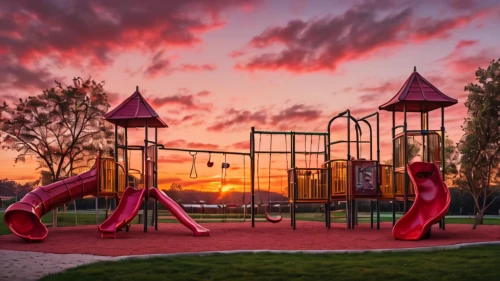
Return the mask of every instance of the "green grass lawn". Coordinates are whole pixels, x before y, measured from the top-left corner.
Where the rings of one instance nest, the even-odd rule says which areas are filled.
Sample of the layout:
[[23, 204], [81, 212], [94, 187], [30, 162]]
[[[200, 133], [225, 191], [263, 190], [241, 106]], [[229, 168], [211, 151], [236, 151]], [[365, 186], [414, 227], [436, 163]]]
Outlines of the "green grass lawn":
[[[96, 216], [94, 212], [94, 214], [88, 213], [77, 213], [76, 217], [75, 214], [70, 212], [64, 213], [58, 211], [58, 217], [57, 221], [58, 223], [58, 227], [70, 226], [81, 225], [90, 225], [96, 223]], [[46, 224], [51, 224], [53, 221], [53, 212], [51, 211], [42, 217], [42, 222]], [[105, 214], [99, 214], [99, 222], [103, 222], [105, 219]]]
[[4, 222], [3, 219], [0, 222], [0, 235], [10, 234], [11, 233], [7, 226]]
[[457, 250], [426, 253], [411, 252], [397, 253], [332, 254], [272, 254], [268, 253], [200, 256], [186, 256], [167, 258], [136, 259], [113, 262], [103, 262], [70, 269], [64, 272], [42, 278], [43, 281], [69, 280], [181, 280], [281, 280], [361, 280], [365, 281], [376, 280], [468, 280], [500, 280], [500, 272], [497, 267], [500, 254], [500, 246], [484, 246]]

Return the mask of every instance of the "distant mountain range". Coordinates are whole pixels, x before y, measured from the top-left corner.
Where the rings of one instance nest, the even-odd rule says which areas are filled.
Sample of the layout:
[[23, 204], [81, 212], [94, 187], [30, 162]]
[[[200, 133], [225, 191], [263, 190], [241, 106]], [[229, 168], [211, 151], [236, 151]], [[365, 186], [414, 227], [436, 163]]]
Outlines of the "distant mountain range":
[[[167, 195], [180, 204], [197, 204], [201, 203], [212, 204], [223, 204], [249, 204], [251, 201], [251, 192], [245, 192], [244, 202], [243, 199], [243, 192], [227, 191], [221, 194], [217, 192], [207, 192], [191, 190], [176, 191], [168, 190], [163, 190]], [[278, 193], [263, 191], [256, 191], [255, 196], [255, 203], [258, 204], [261, 200], [265, 204], [269, 202], [275, 202], [286, 201], [289, 199]]]

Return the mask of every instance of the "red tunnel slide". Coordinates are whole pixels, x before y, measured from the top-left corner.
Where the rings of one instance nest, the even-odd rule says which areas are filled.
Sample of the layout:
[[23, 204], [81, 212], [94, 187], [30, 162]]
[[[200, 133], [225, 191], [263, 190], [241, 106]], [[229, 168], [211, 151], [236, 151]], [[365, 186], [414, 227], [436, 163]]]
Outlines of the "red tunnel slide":
[[436, 164], [424, 162], [415, 162], [408, 166], [408, 173], [412, 181], [415, 188], [415, 201], [413, 205], [407, 213], [397, 221], [392, 230], [394, 237], [399, 240], [419, 240], [424, 238], [429, 235], [432, 225], [438, 223], [447, 213], [451, 200], [449, 189], [443, 181], [439, 168]]
[[9, 206], [4, 215], [4, 221], [13, 234], [29, 242], [43, 242], [48, 234], [48, 230], [44, 224], [40, 220], [42, 216], [61, 205], [83, 197], [87, 195], [93, 195], [97, 193], [98, 183], [99, 162], [97, 162], [94, 168], [89, 171], [73, 177], [44, 186], [38, 188], [25, 195], [20, 201]]

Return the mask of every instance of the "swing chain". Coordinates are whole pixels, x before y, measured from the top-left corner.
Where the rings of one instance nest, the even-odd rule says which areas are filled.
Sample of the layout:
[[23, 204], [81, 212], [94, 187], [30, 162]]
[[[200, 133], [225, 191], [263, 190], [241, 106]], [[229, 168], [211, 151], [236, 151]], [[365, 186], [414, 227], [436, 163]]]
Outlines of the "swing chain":
[[243, 186], [244, 184], [243, 189], [242, 204], [245, 205], [246, 205], [245, 201], [246, 185], [246, 158], [244, 154], [243, 157]]
[[271, 172], [272, 154], [272, 133], [270, 136], [270, 141], [269, 156], [268, 181], [268, 195], [267, 193], [268, 199], [268, 212], [270, 212], [270, 188], [271, 176]]
[[197, 152], [192, 152], [190, 151], [189, 153], [192, 157], [192, 165], [190, 174], [190, 178], [194, 179], [197, 178], [196, 163], [196, 158]]
[[287, 136], [288, 135], [284, 134], [285, 140], [285, 153], [286, 167], [286, 171], [287, 171], [289, 167], [288, 158], [288, 149], [287, 140]]
[[309, 168], [311, 168], [312, 154], [312, 147], [313, 141], [313, 137], [311, 134], [310, 139], [310, 147], [309, 151], [310, 149], [309, 154]]
[[308, 168], [307, 163], [307, 135], [304, 135], [304, 150], [305, 164], [306, 168]]
[[320, 145], [321, 137], [322, 136], [318, 135], [318, 143], [317, 147], [316, 162], [316, 167], [319, 168], [320, 168], [319, 165], [319, 157]]
[[258, 191], [259, 195], [259, 200], [260, 198], [259, 204], [262, 204], [263, 202], [261, 194], [260, 185], [260, 178], [259, 174], [260, 166], [260, 155], [262, 139], [262, 134], [259, 134], [259, 141], [257, 157], [257, 166], [256, 170], [257, 182]]

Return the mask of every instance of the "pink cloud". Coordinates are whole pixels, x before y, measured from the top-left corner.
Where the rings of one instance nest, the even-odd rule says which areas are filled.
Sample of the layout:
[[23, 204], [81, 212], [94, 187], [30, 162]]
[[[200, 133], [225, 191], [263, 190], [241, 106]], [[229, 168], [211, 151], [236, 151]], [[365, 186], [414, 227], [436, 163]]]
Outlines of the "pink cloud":
[[246, 150], [250, 149], [250, 144], [249, 140], [247, 140], [245, 141], [237, 142], [230, 145], [231, 148], [242, 150]]
[[0, 3], [0, 10], [2, 10], [2, 29], [0, 35], [0, 48], [4, 54], [9, 52], [23, 64], [40, 61], [45, 58], [51, 58], [61, 64], [78, 65], [84, 62], [94, 66], [107, 65], [113, 62], [113, 55], [128, 50], [149, 51], [175, 46], [192, 46], [202, 41], [200, 35], [223, 24], [222, 15], [227, 10], [245, 8], [258, 2], [251, 0], [223, 0], [209, 1], [197, 0], [175, 1], [134, 1], [130, 0], [90, 1], [75, 1], [65, 2], [45, 0], [34, 2], [26, 0]]
[[474, 9], [479, 4], [484, 1], [470, 0], [450, 0], [449, 2], [449, 6], [455, 10], [464, 11]]
[[112, 106], [110, 107], [113, 108], [118, 105], [118, 104], [124, 100], [124, 99], [120, 94], [115, 92], [105, 91], [107, 98], [108, 103]]
[[422, 18], [418, 19], [415, 23], [414, 32], [416, 33], [412, 36], [415, 41], [427, 41], [436, 38], [444, 39], [449, 37], [451, 31], [467, 25], [473, 22], [490, 15], [490, 10], [481, 10], [468, 15], [463, 15], [452, 18], [444, 19], [440, 19], [436, 20], [430, 17]]
[[[403, 2], [384, 1], [381, 5], [376, 5], [374, 1], [366, 1], [345, 11], [342, 15], [334, 16], [329, 15], [322, 18], [314, 18], [308, 21], [300, 20], [291, 20], [286, 25], [268, 28], [250, 40], [246, 47], [261, 50], [265, 50], [271, 47], [283, 47], [280, 51], [257, 54], [242, 62], [237, 63], [234, 68], [247, 71], [264, 70], [283, 70], [295, 72], [335, 71], [339, 65], [349, 61], [364, 59], [384, 51], [413, 43], [417, 43], [437, 38], [446, 38], [455, 30], [465, 26], [481, 18], [492, 15], [489, 9], [470, 12], [470, 14], [453, 17], [445, 19], [425, 18], [419, 17], [411, 6], [402, 7]], [[380, 11], [392, 11], [380, 17]], [[237, 51], [233, 54], [242, 54]]]
[[309, 122], [319, 120], [322, 116], [322, 111], [315, 108], [315, 107], [302, 104], [297, 104], [284, 109], [277, 114], [273, 116], [271, 116], [270, 120], [270, 124], [274, 126], [278, 126], [280, 129], [284, 129], [290, 126], [291, 124], [299, 122]]
[[236, 51], [232, 51], [229, 55], [230, 57], [235, 58], [240, 57], [246, 54], [245, 53], [245, 52], [241, 50], [234, 50]]
[[201, 94], [199, 93], [195, 94], [191, 93], [188, 89], [180, 88], [176, 94], [172, 95], [156, 97], [151, 100], [151, 105], [156, 108], [160, 108], [166, 106], [170, 106], [173, 111], [180, 109], [192, 111], [209, 111], [213, 108], [211, 103], [203, 103], [199, 101], [199, 97], [204, 97], [208, 96], [208, 91]]
[[363, 84], [354, 89], [357, 92], [364, 93], [358, 96], [359, 103], [362, 105], [373, 104], [375, 109], [377, 105], [387, 101], [396, 94], [403, 84], [405, 80], [397, 79], [392, 79], [381, 82], [376, 82], [376, 84], [371, 85], [367, 85]]
[[183, 114], [179, 113], [175, 113], [172, 111], [170, 111], [166, 113], [168, 114], [159, 114], [161, 115], [163, 120], [168, 124], [170, 128], [174, 128], [179, 126], [186, 127], [195, 127], [204, 125], [206, 121], [206, 116], [199, 114], [194, 114], [191, 112], [186, 115], [182, 116], [178, 116]]
[[472, 48], [478, 45], [478, 41], [474, 40], [462, 40], [457, 43], [453, 51], [452, 51], [446, 56], [437, 60], [436, 62], [444, 64], [445, 68], [453, 71], [455, 75], [453, 79], [459, 83], [469, 83], [474, 77], [475, 71], [480, 67], [485, 67], [494, 59], [498, 58], [500, 53], [496, 47], [488, 48], [484, 48], [481, 50], [475, 50]]
[[480, 42], [477, 40], [462, 40], [458, 42], [455, 48], [458, 49], [460, 49], [468, 47], [477, 45]]
[[265, 124], [267, 117], [265, 110], [261, 110], [254, 112], [247, 110], [243, 110], [229, 109], [222, 115], [217, 117], [217, 121], [206, 129], [209, 131], [222, 132], [232, 130], [241, 130], [245, 127], [247, 131], [253, 124]]
[[164, 58], [164, 50], [158, 52], [152, 57], [151, 61], [144, 71], [144, 75], [149, 78], [155, 78], [162, 75], [169, 75], [176, 71], [183, 72], [192, 72], [209, 71], [213, 71], [217, 69], [217, 66], [213, 64], [203, 64], [199, 65], [195, 64], [182, 64], [176, 67], [173, 63], [174, 58], [170, 57]]
[[232, 108], [227, 110], [224, 114], [217, 117], [215, 123], [207, 128], [208, 131], [214, 131], [218, 132], [227, 131], [243, 131], [248, 130], [253, 126], [262, 128], [264, 126], [272, 126], [280, 130], [286, 130], [291, 128], [291, 126], [297, 128], [297, 123], [302, 124], [305, 122], [315, 121], [322, 118], [322, 111], [313, 106], [301, 104], [296, 104], [280, 110], [274, 114], [270, 113], [270, 109], [260, 109], [253, 112], [248, 110], [239, 110]]
[[203, 64], [199, 65], [193, 64], [182, 64], [178, 69], [179, 71], [186, 72], [208, 71], [213, 71], [217, 69], [217, 66], [213, 64]]
[[473, 75], [476, 70], [480, 67], [485, 67], [495, 58], [491, 52], [485, 53], [486, 52], [482, 52], [472, 55], [468, 55], [452, 57], [446, 61], [446, 65], [455, 72], [460, 73], [467, 72]]
[[26, 66], [21, 64], [14, 59], [7, 56], [0, 56], [0, 87], [5, 90], [8, 89], [16, 89], [41, 91], [54, 85], [54, 80], [58, 80], [45, 68], [30, 66]]
[[173, 71], [172, 70], [171, 61], [169, 58], [162, 58], [163, 52], [164, 51], [160, 51], [155, 54], [151, 60], [150, 64], [146, 67], [146, 69], [144, 72], [145, 77], [154, 78], [162, 74], [168, 74]]
[[207, 97], [212, 95], [212, 92], [205, 90], [201, 91], [196, 94], [198, 97]]

